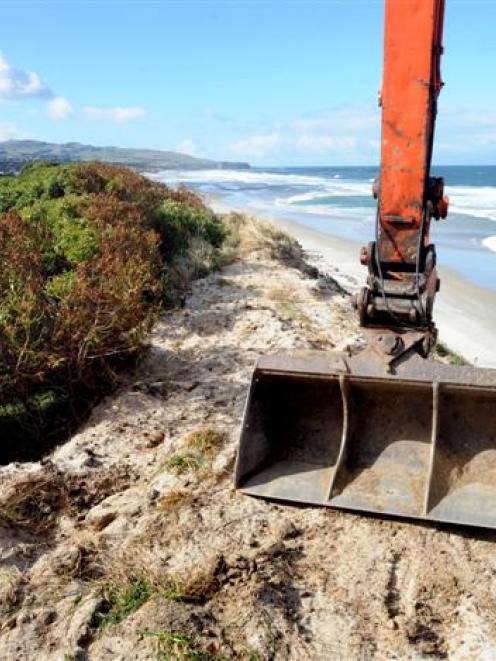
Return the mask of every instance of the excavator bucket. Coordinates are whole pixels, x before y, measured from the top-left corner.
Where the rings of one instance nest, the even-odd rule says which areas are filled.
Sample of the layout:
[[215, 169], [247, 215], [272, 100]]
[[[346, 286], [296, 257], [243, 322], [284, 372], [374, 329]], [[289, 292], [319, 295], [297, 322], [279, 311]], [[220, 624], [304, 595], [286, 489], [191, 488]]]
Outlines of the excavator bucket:
[[414, 355], [387, 373], [381, 360], [370, 349], [351, 357], [340, 353], [308, 353], [300, 355], [262, 357], [255, 368], [244, 415], [235, 474], [236, 487], [245, 493], [270, 499], [328, 506], [342, 509], [492, 528], [496, 528], [496, 371], [446, 365]]

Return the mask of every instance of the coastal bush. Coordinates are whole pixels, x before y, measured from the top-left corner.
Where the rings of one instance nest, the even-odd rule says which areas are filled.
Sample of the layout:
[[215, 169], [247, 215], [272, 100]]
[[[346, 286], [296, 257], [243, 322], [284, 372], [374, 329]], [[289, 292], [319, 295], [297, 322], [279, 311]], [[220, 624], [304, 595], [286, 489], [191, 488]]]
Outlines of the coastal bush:
[[125, 168], [95, 163], [62, 165], [37, 163], [27, 166], [20, 175], [0, 178], [0, 421], [27, 413], [39, 416], [40, 410], [61, 402], [73, 401], [81, 392], [92, 393], [114, 381], [116, 370], [122, 362], [139, 353], [145, 336], [162, 305], [173, 303], [182, 296], [188, 279], [203, 275], [215, 265], [226, 233], [221, 220], [206, 207], [197, 195], [184, 189], [172, 190]]

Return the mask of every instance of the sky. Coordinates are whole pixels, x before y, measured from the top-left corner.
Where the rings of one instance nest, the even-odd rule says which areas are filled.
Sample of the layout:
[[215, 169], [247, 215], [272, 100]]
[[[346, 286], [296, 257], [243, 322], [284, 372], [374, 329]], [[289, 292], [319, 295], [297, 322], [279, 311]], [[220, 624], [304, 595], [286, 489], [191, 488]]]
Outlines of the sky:
[[[376, 165], [379, 159], [380, 123], [377, 95], [381, 84], [384, 0], [186, 0], [178, 1], [156, 0], [0, 0], [0, 140], [28, 138], [57, 142], [77, 141], [89, 144], [168, 149], [216, 159], [247, 161], [255, 165]], [[438, 164], [496, 164], [496, 0], [447, 0], [442, 70], [445, 86], [440, 97], [434, 160]]]

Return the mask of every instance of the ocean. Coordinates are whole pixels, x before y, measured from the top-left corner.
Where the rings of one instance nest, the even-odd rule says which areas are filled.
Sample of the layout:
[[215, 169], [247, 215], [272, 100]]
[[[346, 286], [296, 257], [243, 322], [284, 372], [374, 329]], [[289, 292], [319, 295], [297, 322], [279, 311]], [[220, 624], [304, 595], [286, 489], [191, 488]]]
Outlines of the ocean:
[[[152, 176], [172, 186], [183, 184], [203, 194], [221, 196], [228, 207], [256, 214], [288, 219], [318, 231], [355, 242], [358, 248], [373, 239], [376, 203], [371, 194], [372, 183], [379, 170], [375, 167], [280, 167], [242, 170], [165, 171]], [[436, 244], [439, 264], [447, 266], [475, 285], [496, 290], [496, 166], [446, 166], [432, 168], [432, 175], [444, 177], [446, 192], [450, 199], [449, 214], [447, 220], [433, 221], [431, 227], [431, 242]]]

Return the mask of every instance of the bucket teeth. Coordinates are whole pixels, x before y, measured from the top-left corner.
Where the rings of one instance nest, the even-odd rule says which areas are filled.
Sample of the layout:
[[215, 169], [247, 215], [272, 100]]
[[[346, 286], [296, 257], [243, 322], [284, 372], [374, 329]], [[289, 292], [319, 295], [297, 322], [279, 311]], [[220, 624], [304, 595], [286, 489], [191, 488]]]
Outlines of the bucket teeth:
[[443, 365], [416, 357], [400, 366], [397, 374], [385, 376], [365, 352], [356, 357], [316, 354], [262, 358], [255, 369], [246, 407], [236, 467], [235, 485], [246, 493], [260, 497], [421, 519], [496, 528], [496, 371]]

